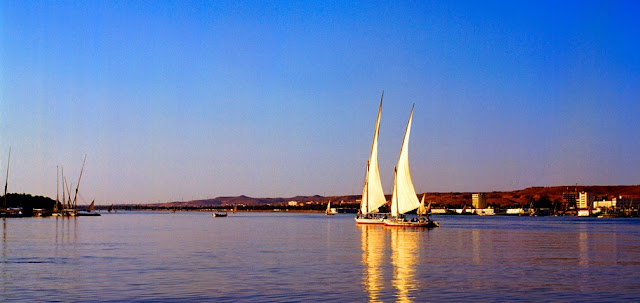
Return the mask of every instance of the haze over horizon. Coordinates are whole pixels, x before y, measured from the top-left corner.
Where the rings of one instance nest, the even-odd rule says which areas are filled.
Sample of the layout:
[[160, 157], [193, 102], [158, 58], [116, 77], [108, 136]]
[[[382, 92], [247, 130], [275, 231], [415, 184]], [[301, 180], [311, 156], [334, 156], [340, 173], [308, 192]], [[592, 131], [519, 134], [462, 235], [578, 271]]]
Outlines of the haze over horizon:
[[63, 166], [69, 183], [75, 187], [85, 153], [88, 157], [80, 189], [82, 203], [149, 203], [203, 199], [221, 196], [288, 197], [299, 195], [360, 195], [381, 93], [384, 92], [379, 144], [380, 171], [386, 195], [391, 191], [394, 169], [411, 106], [415, 103], [409, 155], [416, 192], [508, 191], [532, 186], [640, 184], [640, 32], [640, 3], [631, 1], [596, 1], [515, 3], [501, 1], [409, 2], [299, 2], [241, 3], [235, 1], [195, 2], [37, 1], [1, 1], [0, 6], [0, 170], [6, 174], [7, 153], [12, 146], [8, 191], [56, 197], [56, 166]]

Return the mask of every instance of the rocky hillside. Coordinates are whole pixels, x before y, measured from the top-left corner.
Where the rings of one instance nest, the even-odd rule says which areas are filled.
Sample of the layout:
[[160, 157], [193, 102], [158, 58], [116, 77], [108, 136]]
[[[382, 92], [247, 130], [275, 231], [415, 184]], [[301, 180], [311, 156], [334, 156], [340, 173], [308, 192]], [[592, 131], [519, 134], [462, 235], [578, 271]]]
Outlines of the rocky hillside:
[[[595, 194], [597, 199], [610, 199], [621, 195], [623, 196], [640, 197], [640, 185], [598, 186], [577, 186], [533, 187], [507, 192], [486, 192], [488, 204], [498, 207], [527, 206], [533, 199], [535, 203], [552, 204], [561, 202], [563, 193], [569, 191], [586, 191]], [[256, 198], [243, 196], [233, 197], [221, 197], [183, 202], [174, 202], [146, 205], [157, 207], [199, 207], [233, 205], [264, 205], [268, 204], [275, 205], [285, 204], [290, 201], [326, 203], [330, 200], [337, 204], [341, 201], [348, 203], [358, 203], [361, 195], [333, 196], [299, 196], [287, 198]], [[435, 206], [458, 207], [471, 204], [471, 192], [454, 192], [450, 193], [426, 193], [425, 200], [432, 202]], [[389, 194], [386, 199], [391, 199]]]

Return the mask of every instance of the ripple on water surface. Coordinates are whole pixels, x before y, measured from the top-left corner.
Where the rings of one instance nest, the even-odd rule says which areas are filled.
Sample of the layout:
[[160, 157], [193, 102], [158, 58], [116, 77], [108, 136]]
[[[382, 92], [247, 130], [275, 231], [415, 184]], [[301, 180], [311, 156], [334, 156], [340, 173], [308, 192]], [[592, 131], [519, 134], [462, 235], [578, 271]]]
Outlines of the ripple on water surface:
[[263, 213], [237, 213], [225, 218], [213, 218], [210, 213], [190, 212], [120, 212], [99, 217], [4, 219], [0, 266], [0, 301], [49, 301], [72, 302], [170, 301], [179, 302], [206, 301], [227, 302], [374, 301], [603, 301], [640, 300], [640, 221], [634, 219], [530, 218], [455, 216], [436, 216], [442, 227], [429, 230], [397, 229], [380, 226], [357, 226], [352, 215], [325, 216], [321, 214]]

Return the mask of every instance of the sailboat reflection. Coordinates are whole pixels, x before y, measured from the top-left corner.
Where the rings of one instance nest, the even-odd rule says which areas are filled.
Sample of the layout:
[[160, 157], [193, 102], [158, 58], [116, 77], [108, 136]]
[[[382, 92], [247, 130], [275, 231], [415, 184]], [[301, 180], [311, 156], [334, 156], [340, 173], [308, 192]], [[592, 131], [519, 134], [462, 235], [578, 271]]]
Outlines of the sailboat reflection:
[[412, 302], [413, 298], [411, 293], [416, 290], [417, 282], [415, 279], [416, 269], [418, 262], [418, 244], [419, 240], [418, 235], [419, 231], [410, 229], [391, 229], [391, 262], [393, 266], [393, 278], [392, 283], [397, 290], [396, 297], [396, 302]]
[[379, 298], [383, 288], [383, 270], [382, 266], [384, 261], [385, 245], [385, 236], [386, 230], [380, 226], [361, 224], [362, 225], [357, 225], [361, 232], [362, 262], [364, 266], [363, 279], [363, 285], [369, 296], [369, 302], [381, 302], [383, 301]]
[[[362, 261], [364, 266], [362, 283], [368, 295], [368, 302], [378, 302], [389, 301], [389, 293], [384, 292], [385, 287], [395, 288], [394, 295], [396, 302], [411, 302], [415, 300], [415, 293], [419, 284], [416, 279], [417, 269], [419, 262], [419, 247], [421, 230], [397, 228], [384, 228], [374, 225], [357, 225], [361, 233]], [[394, 275], [385, 279], [384, 274], [391, 267]], [[388, 252], [390, 246], [390, 259]], [[390, 239], [390, 245], [386, 246]]]

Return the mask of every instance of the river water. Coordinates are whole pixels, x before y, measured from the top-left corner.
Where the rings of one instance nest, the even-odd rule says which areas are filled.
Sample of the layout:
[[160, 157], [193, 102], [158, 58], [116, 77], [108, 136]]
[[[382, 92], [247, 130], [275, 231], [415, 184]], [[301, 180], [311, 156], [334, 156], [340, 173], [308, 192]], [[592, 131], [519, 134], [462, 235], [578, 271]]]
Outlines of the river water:
[[216, 218], [205, 212], [118, 212], [95, 217], [61, 218], [2, 218], [2, 236], [0, 248], [0, 301], [117, 302], [165, 301], [176, 302], [300, 302], [336, 301], [345, 302], [506, 301], [640, 301], [640, 219], [607, 219], [564, 217], [510, 217], [434, 216], [442, 227], [430, 230], [392, 228], [381, 226], [357, 226], [352, 215], [342, 214], [336, 215], [289, 213], [237, 213], [225, 218]]

